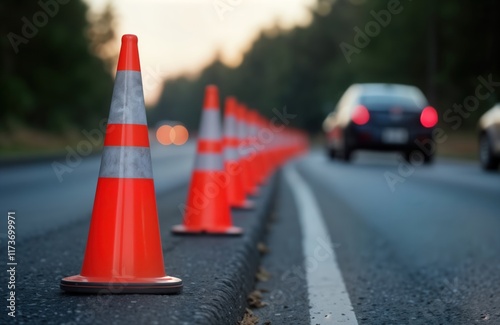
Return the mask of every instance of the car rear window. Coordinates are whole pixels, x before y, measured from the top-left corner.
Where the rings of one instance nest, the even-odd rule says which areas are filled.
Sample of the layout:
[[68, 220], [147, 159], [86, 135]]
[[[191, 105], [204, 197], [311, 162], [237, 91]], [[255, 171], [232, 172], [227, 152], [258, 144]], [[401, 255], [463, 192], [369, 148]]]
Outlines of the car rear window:
[[360, 103], [365, 106], [371, 110], [384, 110], [395, 107], [399, 107], [405, 110], [422, 110], [424, 103], [418, 103], [415, 99], [411, 97], [395, 96], [377, 96], [371, 95], [369, 96], [364, 96], [360, 97]]

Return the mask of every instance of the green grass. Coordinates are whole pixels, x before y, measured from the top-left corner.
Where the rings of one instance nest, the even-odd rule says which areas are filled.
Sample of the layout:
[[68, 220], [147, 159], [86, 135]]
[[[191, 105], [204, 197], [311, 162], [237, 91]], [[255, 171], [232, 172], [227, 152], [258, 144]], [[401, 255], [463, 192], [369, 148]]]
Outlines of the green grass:
[[[84, 136], [76, 130], [71, 130], [63, 134], [58, 135], [36, 130], [23, 128], [19, 128], [12, 132], [6, 133], [0, 133], [0, 160], [6, 160], [41, 157], [59, 155], [64, 155], [67, 153], [66, 149], [67, 145], [74, 149], [81, 140], [86, 140]], [[100, 146], [93, 148], [95, 151], [99, 150]]]
[[438, 145], [437, 155], [443, 157], [453, 158], [469, 160], [478, 160], [478, 143], [477, 134], [471, 131], [459, 132], [451, 132], [451, 131], [447, 133], [448, 138], [442, 143]]

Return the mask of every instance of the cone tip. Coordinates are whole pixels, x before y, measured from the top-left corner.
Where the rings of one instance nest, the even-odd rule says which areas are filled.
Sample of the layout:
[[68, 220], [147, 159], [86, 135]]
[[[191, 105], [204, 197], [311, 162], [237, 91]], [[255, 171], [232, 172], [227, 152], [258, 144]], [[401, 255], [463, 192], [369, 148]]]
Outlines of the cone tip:
[[258, 111], [252, 108], [249, 108], [247, 112], [248, 121], [253, 124], [257, 124], [258, 118]]
[[120, 71], [127, 70], [136, 71], [140, 71], [140, 66], [138, 50], [138, 39], [136, 35], [130, 34], [126, 34], [122, 36], [122, 43], [118, 63], [117, 70]]
[[224, 113], [226, 116], [231, 115], [236, 115], [237, 111], [237, 105], [236, 98], [232, 96], [230, 96], [226, 98], [225, 103], [225, 108]]
[[213, 85], [207, 85], [205, 91], [205, 95], [203, 108], [206, 109], [219, 109], [219, 95], [217, 86]]
[[124, 34], [122, 37], [122, 43], [129, 42], [131, 42], [138, 43], [138, 39], [136, 35], [132, 34]]
[[237, 102], [235, 106], [236, 107], [235, 111], [236, 111], [237, 118], [241, 120], [243, 119], [245, 114], [243, 106], [243, 104], [239, 102]]

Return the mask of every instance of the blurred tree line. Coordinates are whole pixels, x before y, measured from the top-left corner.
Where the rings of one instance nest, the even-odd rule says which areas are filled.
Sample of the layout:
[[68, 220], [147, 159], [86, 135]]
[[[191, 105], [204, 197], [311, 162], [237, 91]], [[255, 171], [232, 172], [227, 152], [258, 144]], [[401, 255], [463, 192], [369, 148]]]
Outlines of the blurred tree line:
[[107, 115], [113, 84], [110, 67], [115, 58], [107, 50], [107, 46], [114, 38], [113, 24], [114, 20], [112, 8], [108, 5], [103, 12], [97, 15], [90, 15], [86, 4], [81, 0], [49, 0], [31, 1], [1, 0], [0, 5], [0, 32], [1, 36], [0, 47], [0, 131], [7, 132], [20, 128], [42, 129], [56, 133], [77, 127], [96, 127], [98, 121]]
[[[220, 86], [222, 96], [234, 94], [242, 101], [271, 117], [273, 108], [281, 109], [286, 106], [288, 112], [299, 114], [294, 124], [313, 132], [319, 131], [321, 123], [327, 113], [332, 110], [341, 95], [350, 84], [357, 82], [390, 82], [412, 84], [421, 88], [441, 114], [452, 108], [454, 103], [462, 104], [467, 96], [474, 95], [481, 76], [500, 82], [500, 27], [497, 17], [500, 12], [500, 2], [493, 0], [412, 0], [319, 0], [312, 10], [312, 21], [308, 26], [285, 30], [276, 27], [262, 32], [237, 68], [225, 66], [218, 58], [195, 78], [182, 77], [166, 81], [163, 93], [155, 109], [150, 112], [150, 123], [165, 119], [181, 120], [190, 128], [197, 128], [204, 86], [210, 82]], [[469, 128], [473, 126], [482, 112], [489, 108], [498, 97], [500, 87], [496, 86], [487, 100], [481, 100], [469, 118], [464, 120], [464, 125]]]

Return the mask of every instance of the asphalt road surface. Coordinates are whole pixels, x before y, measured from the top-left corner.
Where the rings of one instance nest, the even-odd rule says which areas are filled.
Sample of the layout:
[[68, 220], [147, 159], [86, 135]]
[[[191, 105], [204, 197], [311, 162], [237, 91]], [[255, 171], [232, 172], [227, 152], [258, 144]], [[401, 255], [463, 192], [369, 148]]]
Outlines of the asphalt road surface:
[[[351, 324], [500, 324], [500, 173], [483, 173], [477, 163], [438, 159], [432, 166], [410, 166], [396, 155], [361, 154], [350, 164], [329, 160], [322, 150], [314, 150], [309, 154], [292, 162], [274, 178], [278, 186], [265, 237], [269, 251], [260, 262], [266, 271], [255, 285], [267, 305], [253, 310], [263, 325], [267, 320], [273, 324], [341, 324], [342, 317]], [[49, 162], [2, 168], [0, 172], [0, 205], [4, 214], [15, 209], [19, 223], [17, 229], [19, 250], [25, 250], [18, 274], [27, 292], [17, 304], [22, 315], [15, 320], [19, 323], [90, 323], [82, 316], [93, 297], [80, 298], [56, 293], [61, 275], [77, 273], [81, 262], [95, 189], [100, 156], [86, 157], [60, 183]], [[172, 319], [180, 319], [202, 302], [196, 298], [203, 294], [196, 290], [197, 283], [205, 281], [204, 274], [216, 267], [222, 275], [225, 261], [229, 253], [214, 252], [208, 265], [176, 253], [182, 245], [189, 251], [197, 251], [188, 240], [168, 240], [165, 251], [168, 274], [184, 277], [186, 288], [180, 296], [139, 296], [120, 297], [116, 303], [121, 313], [114, 313], [112, 309], [93, 314], [92, 323], [166, 323], [156, 308], [171, 309]], [[179, 220], [178, 203], [184, 199], [193, 160], [194, 143], [181, 147], [152, 147], [153, 167], [160, 214], [177, 214], [172, 221], [160, 221], [163, 233], [168, 234], [168, 228]], [[314, 298], [331, 286], [332, 295], [321, 300], [336, 306], [334, 314], [314, 312], [322, 308]], [[325, 230], [320, 236], [307, 237], [310, 229], [314, 229], [315, 217]], [[2, 217], [1, 261], [5, 261], [5, 218]], [[245, 227], [256, 227], [248, 217], [243, 216], [234, 222]], [[40, 253], [44, 249], [65, 246], [76, 246], [62, 252]], [[0, 286], [2, 298], [7, 298], [6, 279], [2, 274]], [[228, 246], [226, 241], [211, 238], [211, 245], [221, 248]], [[321, 285], [321, 279], [338, 271], [339, 276], [324, 280], [327, 285]], [[230, 246], [240, 244], [236, 238]], [[111, 301], [106, 308], [115, 306]], [[5, 320], [6, 308], [1, 316]]]
[[[322, 151], [315, 151], [293, 164], [311, 189], [326, 224], [358, 324], [500, 324], [500, 174], [482, 172], [477, 163], [441, 160], [430, 166], [409, 166], [398, 155], [361, 154], [350, 164], [328, 159]], [[296, 210], [289, 208], [294, 199], [284, 178], [276, 215], [269, 242], [272, 251], [264, 260], [264, 264], [274, 277], [257, 285], [265, 291], [263, 295], [270, 305], [269, 311], [264, 307], [258, 311], [259, 316], [280, 324], [284, 315], [297, 316], [288, 311], [291, 305], [298, 310], [304, 305], [294, 306], [294, 300], [284, 303], [284, 297], [305, 296], [304, 278], [295, 274], [312, 269], [313, 274], [320, 268], [310, 263], [302, 264], [287, 253], [300, 248], [295, 236], [299, 234]], [[394, 174], [402, 177], [394, 184]]]

